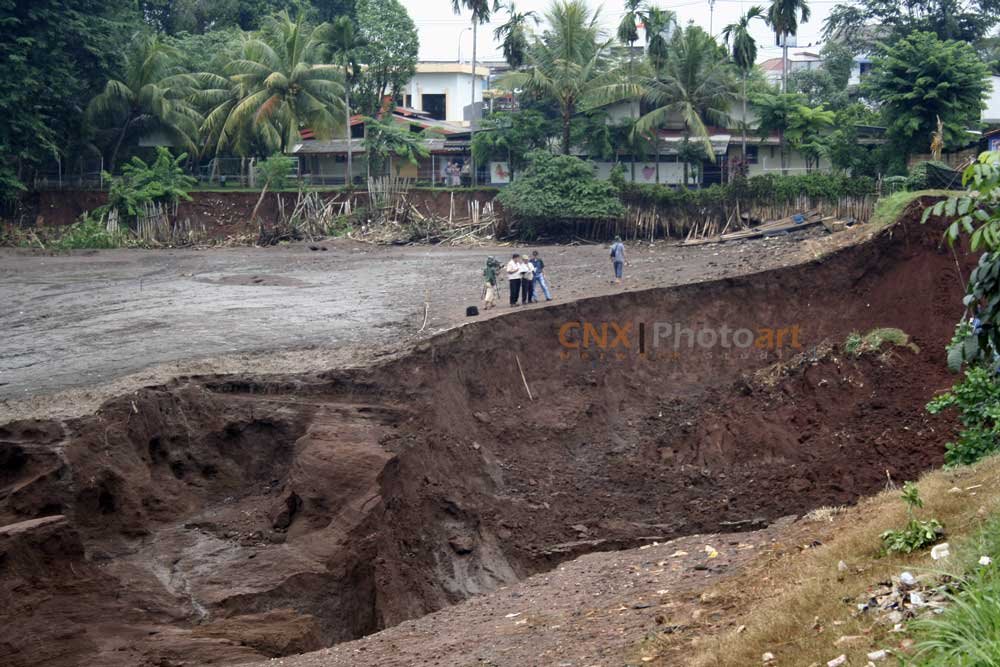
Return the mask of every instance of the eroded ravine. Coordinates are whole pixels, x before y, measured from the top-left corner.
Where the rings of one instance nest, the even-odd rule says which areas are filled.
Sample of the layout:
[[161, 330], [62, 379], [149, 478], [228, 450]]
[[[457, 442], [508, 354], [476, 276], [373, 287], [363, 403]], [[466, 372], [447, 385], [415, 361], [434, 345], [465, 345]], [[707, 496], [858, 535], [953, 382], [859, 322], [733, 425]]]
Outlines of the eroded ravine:
[[[599, 298], [499, 318], [441, 335], [405, 357], [372, 368], [289, 377], [190, 377], [114, 399], [94, 415], [64, 422], [19, 422], [0, 427], [0, 590], [5, 598], [0, 661], [13, 665], [113, 665], [230, 663], [309, 650], [360, 636], [519, 579], [585, 552], [741, 525], [754, 525], [821, 505], [845, 503], [881, 487], [887, 473], [902, 480], [940, 462], [947, 423], [922, 411], [925, 398], [949, 382], [935, 354], [949, 337], [960, 290], [951, 253], [938, 248], [938, 231], [911, 224], [818, 262], [736, 279]], [[623, 358], [590, 359], [559, 343], [565, 323], [626, 322], [697, 327], [801, 328], [804, 350], [781, 349], [747, 354], [697, 347], [653, 361], [630, 348]], [[899, 326], [923, 349], [855, 359], [819, 344], [876, 326]], [[771, 384], [749, 379], [751, 371], [777, 362], [788, 369]]]

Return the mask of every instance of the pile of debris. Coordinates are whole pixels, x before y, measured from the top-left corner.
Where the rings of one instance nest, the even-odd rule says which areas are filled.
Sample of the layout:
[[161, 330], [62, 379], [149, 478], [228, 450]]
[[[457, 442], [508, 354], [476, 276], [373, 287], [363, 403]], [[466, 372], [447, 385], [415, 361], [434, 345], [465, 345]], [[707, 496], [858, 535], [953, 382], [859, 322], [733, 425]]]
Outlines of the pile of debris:
[[769, 221], [728, 233], [729, 223], [719, 232], [718, 225], [707, 225], [703, 228], [692, 227], [686, 239], [680, 245], [700, 245], [781, 235], [819, 225], [823, 225], [831, 233], [845, 229], [857, 223], [854, 218], [839, 218], [835, 216], [823, 216], [817, 209], [775, 220]]
[[890, 581], [879, 582], [858, 599], [856, 605], [858, 614], [875, 615], [880, 622], [892, 624], [894, 632], [902, 632], [905, 621], [920, 617], [926, 617], [942, 613], [947, 606], [947, 593], [953, 588], [953, 581], [950, 577], [932, 574], [913, 575], [909, 572], [902, 572], [898, 577], [893, 576]]
[[362, 218], [348, 234], [350, 238], [368, 243], [397, 245], [416, 243], [459, 245], [464, 244], [480, 245], [496, 239], [500, 231], [500, 220], [495, 213], [492, 201], [483, 203], [475, 199], [469, 200], [463, 216], [456, 209], [454, 191], [450, 196], [449, 213], [447, 217], [435, 214], [427, 207], [423, 213], [409, 198], [409, 180], [387, 177], [369, 180], [369, 206]]

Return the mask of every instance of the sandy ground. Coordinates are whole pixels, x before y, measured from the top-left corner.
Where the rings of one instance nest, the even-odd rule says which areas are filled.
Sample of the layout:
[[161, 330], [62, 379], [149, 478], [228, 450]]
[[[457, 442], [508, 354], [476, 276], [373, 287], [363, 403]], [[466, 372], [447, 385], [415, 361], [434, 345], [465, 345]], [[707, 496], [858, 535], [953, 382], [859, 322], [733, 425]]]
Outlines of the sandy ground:
[[[486, 256], [508, 257], [511, 247], [380, 247], [336, 240], [325, 244], [327, 251], [312, 251], [307, 244], [270, 248], [84, 251], [56, 256], [20, 250], [0, 250], [0, 329], [5, 337], [0, 359], [0, 421], [35, 416], [69, 416], [89, 411], [113, 395], [180, 375], [225, 372], [291, 372], [357, 365], [406, 349], [411, 342], [465, 322], [465, 307], [479, 303], [481, 270]], [[611, 266], [604, 245], [552, 246], [540, 248], [555, 298], [561, 300], [738, 275], [794, 262], [835, 238], [813, 229], [782, 237], [725, 244], [682, 247], [666, 243], [632, 246], [623, 285], [610, 284]], [[429, 301], [429, 321], [422, 332], [425, 299]], [[508, 311], [505, 304], [490, 316]]]

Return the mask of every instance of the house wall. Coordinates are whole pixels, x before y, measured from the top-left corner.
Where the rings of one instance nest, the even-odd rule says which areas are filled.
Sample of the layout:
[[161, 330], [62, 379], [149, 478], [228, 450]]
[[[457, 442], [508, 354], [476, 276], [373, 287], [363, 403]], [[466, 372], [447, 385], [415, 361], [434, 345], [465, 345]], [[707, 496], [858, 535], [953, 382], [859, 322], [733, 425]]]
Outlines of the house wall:
[[[417, 73], [413, 77], [407, 87], [406, 93], [410, 95], [412, 100], [411, 104], [416, 108], [424, 110], [422, 98], [422, 94], [446, 94], [446, 121], [460, 123], [464, 120], [463, 108], [472, 103], [472, 75], [463, 73]], [[476, 93], [475, 101], [479, 102], [483, 100], [484, 77], [476, 76]]]

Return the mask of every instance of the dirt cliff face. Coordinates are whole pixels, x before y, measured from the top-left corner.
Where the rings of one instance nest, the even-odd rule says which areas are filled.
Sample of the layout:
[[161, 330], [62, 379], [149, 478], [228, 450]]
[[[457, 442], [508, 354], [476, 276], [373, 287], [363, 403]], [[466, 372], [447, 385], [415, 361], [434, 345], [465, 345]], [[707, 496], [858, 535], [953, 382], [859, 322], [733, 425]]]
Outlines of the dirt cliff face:
[[[909, 224], [817, 262], [742, 278], [584, 300], [473, 324], [440, 336], [403, 357], [372, 368], [288, 377], [190, 377], [114, 399], [93, 415], [69, 421], [19, 422], [0, 427], [0, 542], [0, 663], [12, 665], [164, 665], [229, 663], [314, 649], [378, 630], [542, 570], [582, 553], [700, 532], [754, 525], [823, 505], [844, 503], [883, 487], [887, 473], [898, 482], [940, 463], [951, 423], [922, 410], [927, 398], [951, 383], [939, 355], [959, 314], [962, 288], [951, 251], [939, 247], [940, 230]], [[662, 323], [699, 330], [786, 330], [785, 345], [761, 349], [688, 346], [652, 337]], [[828, 343], [874, 327], [901, 327], [919, 347], [854, 358]], [[604, 324], [629, 340], [594, 344]], [[752, 373], [766, 366], [775, 369], [767, 383]], [[793, 326], [800, 348], [789, 345]]]

